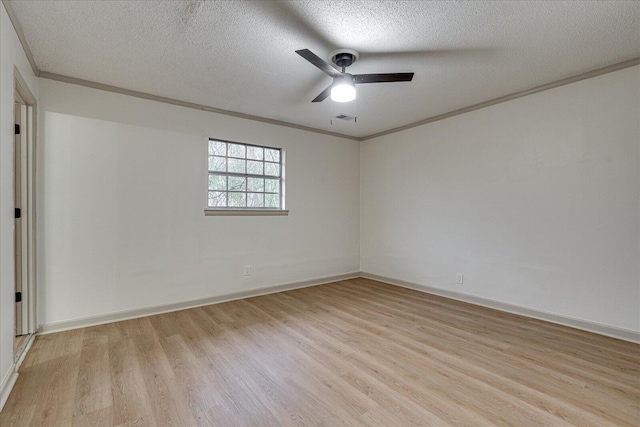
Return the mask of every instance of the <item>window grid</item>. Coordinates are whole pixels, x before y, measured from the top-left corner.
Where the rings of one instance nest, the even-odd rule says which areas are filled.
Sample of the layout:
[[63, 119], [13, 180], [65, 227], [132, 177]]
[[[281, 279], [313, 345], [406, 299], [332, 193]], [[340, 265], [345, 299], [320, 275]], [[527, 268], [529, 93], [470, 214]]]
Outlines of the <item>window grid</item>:
[[[277, 148], [214, 139], [210, 139], [208, 149], [209, 172], [208, 195], [208, 207], [214, 209], [282, 209], [283, 204], [282, 195], [282, 150]], [[234, 166], [230, 167], [230, 160], [234, 162]]]

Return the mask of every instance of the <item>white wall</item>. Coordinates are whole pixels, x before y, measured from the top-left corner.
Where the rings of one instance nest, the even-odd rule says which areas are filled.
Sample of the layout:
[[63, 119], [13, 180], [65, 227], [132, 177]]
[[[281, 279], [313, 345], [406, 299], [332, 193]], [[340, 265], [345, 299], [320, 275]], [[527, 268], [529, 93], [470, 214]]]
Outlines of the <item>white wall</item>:
[[[192, 300], [359, 271], [359, 142], [164, 104], [53, 81], [40, 79], [40, 119], [38, 227], [39, 321], [45, 324], [115, 312]], [[207, 187], [207, 141], [209, 137], [280, 147], [286, 150], [286, 199], [289, 217], [205, 217]], [[252, 265], [252, 275], [247, 278], [242, 273], [244, 264]]]
[[[532, 309], [632, 331], [640, 331], [640, 214], [640, 170], [640, 67], [633, 67], [361, 143], [361, 269], [365, 272]], [[464, 273], [464, 285], [455, 285], [455, 274]]]
[[[362, 143], [184, 108], [47, 80], [40, 79], [38, 239], [39, 321], [44, 324], [243, 291], [357, 271], [362, 271], [628, 330], [640, 331], [640, 172], [640, 67], [634, 67]], [[206, 190], [206, 139], [212, 137], [278, 146], [287, 150], [287, 217], [204, 217]], [[5, 166], [13, 158], [3, 143], [2, 160], [2, 355], [12, 337], [13, 240], [3, 238], [12, 226], [12, 175]], [[3, 10], [2, 136], [10, 138], [7, 93], [6, 15]], [[26, 76], [31, 72], [11, 29], [11, 47]], [[465, 273], [465, 285], [455, 285], [455, 272]], [[251, 278], [241, 276], [245, 263], [253, 266]]]
[[38, 94], [38, 82], [32, 70], [5, 9], [3, 4], [0, 8], [0, 393], [13, 371], [13, 349], [15, 326], [14, 240], [14, 142], [14, 112], [14, 66], [17, 67], [36, 99]]

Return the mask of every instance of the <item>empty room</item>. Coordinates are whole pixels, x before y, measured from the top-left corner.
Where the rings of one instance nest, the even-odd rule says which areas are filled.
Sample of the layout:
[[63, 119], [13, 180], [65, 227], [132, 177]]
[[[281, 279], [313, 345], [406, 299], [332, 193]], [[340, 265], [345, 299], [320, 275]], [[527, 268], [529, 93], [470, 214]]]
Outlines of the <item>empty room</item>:
[[640, 426], [640, 1], [350, 1], [346, 0], [52, 1], [1, 0], [0, 13], [0, 426], [13, 426]]

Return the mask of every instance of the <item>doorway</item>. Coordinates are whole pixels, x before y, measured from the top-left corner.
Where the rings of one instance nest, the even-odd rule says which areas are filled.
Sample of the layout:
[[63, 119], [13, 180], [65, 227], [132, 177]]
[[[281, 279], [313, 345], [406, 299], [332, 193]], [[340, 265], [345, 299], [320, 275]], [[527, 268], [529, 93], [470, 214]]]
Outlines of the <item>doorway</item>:
[[35, 291], [36, 287], [35, 248], [35, 115], [36, 101], [18, 70], [14, 68], [14, 119], [15, 123], [14, 138], [14, 219], [15, 301], [15, 324], [14, 361], [18, 361], [31, 343], [36, 329]]

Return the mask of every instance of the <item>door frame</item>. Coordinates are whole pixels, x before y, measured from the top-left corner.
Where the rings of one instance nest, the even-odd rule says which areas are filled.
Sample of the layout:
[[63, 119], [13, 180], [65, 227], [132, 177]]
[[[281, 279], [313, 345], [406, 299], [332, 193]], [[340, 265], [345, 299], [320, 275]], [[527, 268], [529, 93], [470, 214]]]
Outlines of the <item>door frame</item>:
[[[25, 181], [22, 186], [21, 221], [21, 241], [23, 246], [21, 260], [23, 266], [22, 291], [22, 302], [23, 318], [22, 332], [29, 336], [24, 345], [13, 354], [16, 361], [20, 358], [37, 328], [37, 312], [36, 307], [37, 301], [36, 224], [36, 144], [37, 102], [18, 69], [14, 65], [14, 99], [26, 107], [22, 116], [25, 123], [21, 123], [21, 133], [25, 133], [26, 137], [22, 147], [25, 151], [22, 162], [24, 169], [20, 174]], [[17, 249], [14, 247], [14, 256]]]
[[[27, 196], [26, 192], [27, 178], [27, 139], [28, 129], [26, 129], [28, 121], [27, 117], [28, 109], [26, 103], [16, 90], [14, 97], [14, 124], [22, 130], [14, 135], [14, 206], [16, 213], [23, 210], [26, 215]], [[28, 294], [26, 289], [28, 278], [28, 264], [27, 253], [28, 249], [27, 234], [27, 218], [22, 218], [22, 215], [16, 215], [14, 222], [14, 280], [16, 296], [21, 292], [26, 298]], [[14, 331], [15, 337], [28, 334], [28, 317], [27, 300], [19, 303], [16, 297]]]

